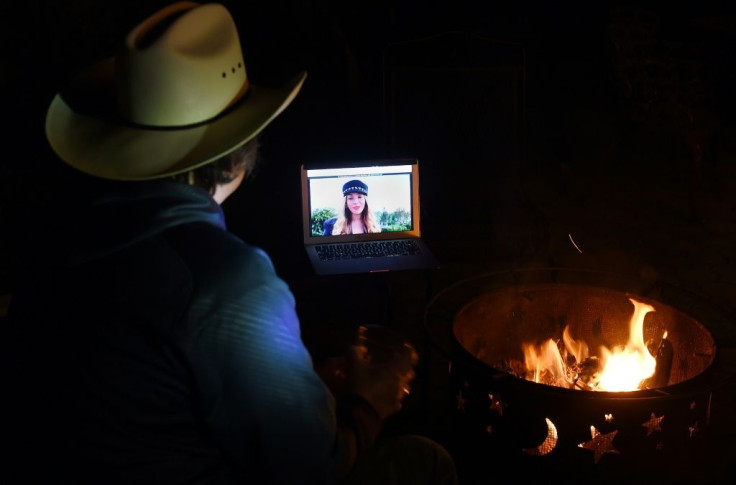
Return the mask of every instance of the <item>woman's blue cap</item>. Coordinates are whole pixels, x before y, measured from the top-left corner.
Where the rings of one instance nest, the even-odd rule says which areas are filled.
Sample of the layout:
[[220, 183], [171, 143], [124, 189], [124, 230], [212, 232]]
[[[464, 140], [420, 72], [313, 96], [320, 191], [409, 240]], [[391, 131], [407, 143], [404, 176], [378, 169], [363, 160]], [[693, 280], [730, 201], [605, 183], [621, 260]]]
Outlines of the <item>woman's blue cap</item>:
[[368, 186], [360, 180], [355, 179], [347, 182], [343, 185], [342, 191], [344, 196], [350, 193], [357, 193], [362, 194], [368, 196]]

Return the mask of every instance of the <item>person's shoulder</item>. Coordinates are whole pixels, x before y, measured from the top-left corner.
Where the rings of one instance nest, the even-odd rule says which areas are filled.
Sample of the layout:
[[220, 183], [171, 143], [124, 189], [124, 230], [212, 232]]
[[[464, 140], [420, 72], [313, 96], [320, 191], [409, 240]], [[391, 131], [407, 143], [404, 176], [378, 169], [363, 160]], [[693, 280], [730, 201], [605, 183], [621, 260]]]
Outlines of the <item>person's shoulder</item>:
[[337, 217], [332, 217], [324, 222], [323, 224], [323, 228], [324, 228], [326, 234], [331, 234], [333, 228], [337, 219]]
[[175, 236], [180, 252], [189, 262], [193, 266], [204, 272], [208, 273], [223, 281], [238, 281], [242, 284], [244, 280], [254, 282], [260, 279], [277, 279], [275, 269], [271, 259], [263, 249], [247, 243], [231, 232], [207, 223], [186, 224], [174, 231]]
[[275, 269], [270, 256], [261, 248], [248, 243], [232, 233], [228, 231], [223, 231], [225, 234], [222, 242], [223, 256], [225, 257], [227, 266], [234, 272], [241, 275], [245, 272], [251, 275], [262, 274], [260, 275], [276, 276]]

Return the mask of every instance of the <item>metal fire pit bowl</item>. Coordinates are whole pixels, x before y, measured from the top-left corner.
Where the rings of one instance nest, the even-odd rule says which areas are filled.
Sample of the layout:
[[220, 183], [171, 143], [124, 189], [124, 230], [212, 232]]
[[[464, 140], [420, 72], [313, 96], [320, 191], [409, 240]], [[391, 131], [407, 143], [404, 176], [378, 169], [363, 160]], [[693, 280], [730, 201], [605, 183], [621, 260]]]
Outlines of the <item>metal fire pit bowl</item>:
[[[449, 405], [455, 431], [463, 437], [463, 461], [474, 460], [481, 469], [492, 461], [515, 466], [516, 480], [549, 478], [576, 482], [611, 483], [635, 479], [666, 483], [709, 476], [702, 468], [703, 442], [708, 439], [712, 404], [717, 397], [716, 343], [707, 325], [726, 317], [709, 302], [672, 286], [629, 279], [618, 275], [554, 268], [499, 272], [465, 280], [439, 293], [426, 308], [425, 322], [430, 341], [449, 361]], [[586, 341], [590, 347], [625, 345], [634, 308], [630, 298], [649, 304], [656, 309], [644, 318], [644, 341], [660, 338], [666, 329], [673, 352], [672, 367], [666, 385], [628, 392], [607, 392], [575, 389], [539, 384], [504, 371], [504, 362], [515, 359], [523, 362], [522, 341], [539, 344], [548, 339], [559, 339], [568, 324], [575, 339]]]

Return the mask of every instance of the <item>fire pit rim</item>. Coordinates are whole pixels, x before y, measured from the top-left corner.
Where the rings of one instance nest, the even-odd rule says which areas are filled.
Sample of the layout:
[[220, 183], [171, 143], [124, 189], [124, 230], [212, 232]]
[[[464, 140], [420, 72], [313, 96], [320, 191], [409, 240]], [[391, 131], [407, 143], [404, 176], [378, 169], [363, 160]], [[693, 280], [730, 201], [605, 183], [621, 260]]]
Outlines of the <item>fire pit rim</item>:
[[[703, 322], [689, 312], [678, 306], [666, 301], [661, 301], [648, 295], [655, 285], [632, 287], [611, 286], [610, 282], [614, 281], [628, 285], [632, 283], [632, 277], [616, 273], [558, 267], [545, 267], [507, 270], [480, 274], [455, 282], [434, 295], [427, 304], [424, 315], [424, 326], [431, 346], [451, 362], [460, 359], [474, 363], [496, 382], [516, 387], [520, 386], [538, 390], [544, 389], [546, 393], [560, 393], [566, 396], [576, 396], [597, 399], [636, 400], [676, 398], [682, 393], [690, 393], [697, 388], [709, 389], [715, 386], [714, 378], [716, 364], [719, 359], [719, 348], [717, 338]], [[565, 281], [567, 285], [592, 287], [597, 289], [617, 291], [657, 301], [693, 319], [708, 335], [712, 342], [713, 354], [709, 363], [703, 371], [696, 375], [683, 381], [652, 389], [645, 389], [623, 392], [577, 390], [528, 381], [493, 366], [476, 358], [462, 345], [456, 340], [453, 329], [455, 316], [460, 309], [485, 293], [507, 287], [534, 284], [525, 279], [530, 275], [553, 275], [552, 281], [545, 279], [544, 283], [554, 283], [554, 275], [563, 274], [568, 278], [582, 275], [584, 280], [592, 276], [598, 278], [604, 277], [609, 284], [591, 283], [589, 281], [582, 285]], [[442, 300], [456, 292], [464, 289], [468, 285], [476, 291], [471, 295], [463, 294], [460, 301], [450, 303], [450, 312], [445, 308], [436, 308], [445, 304]], [[438, 338], [436, 328], [431, 328], [433, 324], [437, 324], [437, 320], [444, 320], [444, 340]], [[671, 291], [687, 291], [681, 288], [658, 281], [656, 286], [667, 285]], [[715, 306], [713, 311], [723, 316], [720, 307]]]

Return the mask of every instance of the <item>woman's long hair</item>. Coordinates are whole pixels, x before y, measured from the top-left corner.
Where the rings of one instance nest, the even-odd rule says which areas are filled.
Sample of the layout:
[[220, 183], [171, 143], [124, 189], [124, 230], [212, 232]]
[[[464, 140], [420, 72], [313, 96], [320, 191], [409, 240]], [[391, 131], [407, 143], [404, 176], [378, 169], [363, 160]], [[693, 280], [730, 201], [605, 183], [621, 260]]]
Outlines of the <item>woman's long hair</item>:
[[[332, 235], [337, 235], [352, 234], [351, 218], [352, 214], [349, 209], [347, 203], [347, 196], [344, 197], [343, 209], [338, 215], [332, 231]], [[370, 210], [367, 196], [364, 197], [365, 204], [361, 215], [361, 219], [364, 228], [364, 232], [369, 233], [374, 233], [381, 232], [381, 228], [372, 211]]]

